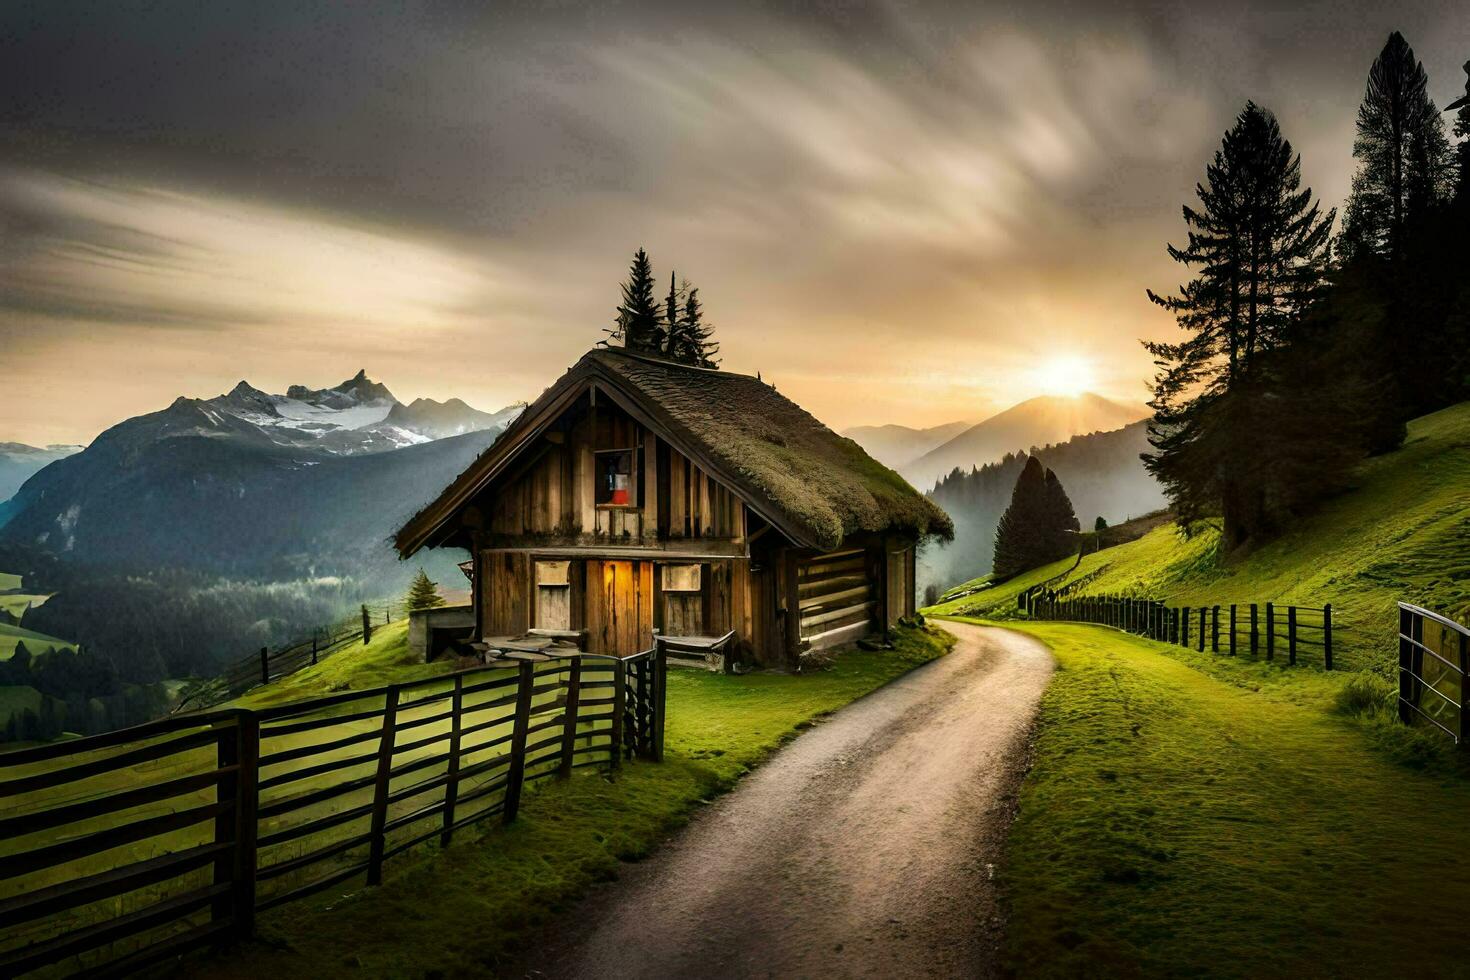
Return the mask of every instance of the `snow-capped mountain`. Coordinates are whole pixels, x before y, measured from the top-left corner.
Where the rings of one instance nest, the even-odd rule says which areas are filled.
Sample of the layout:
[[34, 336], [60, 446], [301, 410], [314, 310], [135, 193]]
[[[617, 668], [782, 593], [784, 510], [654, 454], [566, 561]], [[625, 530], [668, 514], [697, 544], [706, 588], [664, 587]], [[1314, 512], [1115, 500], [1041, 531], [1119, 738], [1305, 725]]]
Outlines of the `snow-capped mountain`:
[[291, 386], [284, 395], [264, 393], [243, 381], [226, 394], [206, 399], [179, 397], [167, 409], [123, 421], [103, 432], [84, 450], [37, 471], [0, 510], [0, 545], [42, 550], [63, 560], [131, 569], [194, 568], [276, 579], [321, 572], [361, 575], [397, 565], [386, 539], [402, 522], [491, 443], [524, 407], [516, 405], [495, 413], [479, 412], [459, 400], [399, 402], [387, 388], [360, 373], [342, 384], [325, 390]]
[[421, 398], [408, 405], [399, 402], [383, 384], [368, 379], [364, 370], [353, 377], [334, 388], [314, 389], [292, 384], [284, 395], [264, 393], [242, 380], [229, 393], [209, 399], [178, 398], [163, 414], [143, 417], [157, 419], [163, 436], [192, 435], [211, 437], [234, 435], [245, 439], [262, 438], [276, 445], [314, 449], [339, 456], [381, 452], [471, 432], [504, 429], [523, 407], [513, 406], [492, 414], [478, 411], [457, 398], [442, 402]]

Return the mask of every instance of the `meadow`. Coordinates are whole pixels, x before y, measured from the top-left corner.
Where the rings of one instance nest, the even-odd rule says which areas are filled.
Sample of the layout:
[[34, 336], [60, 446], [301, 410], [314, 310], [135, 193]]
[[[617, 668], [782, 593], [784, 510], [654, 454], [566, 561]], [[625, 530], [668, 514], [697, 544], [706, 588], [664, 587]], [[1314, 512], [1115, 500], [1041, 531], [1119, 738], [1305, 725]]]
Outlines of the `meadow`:
[[[1254, 667], [1101, 628], [1067, 624], [1007, 623], [1048, 643], [1059, 665], [1041, 706], [1032, 769], [1023, 786], [1003, 876], [1010, 905], [1007, 965], [1021, 976], [1062, 977], [1095, 975], [1261, 977], [1317, 975], [1400, 975], [1410, 963], [1418, 976], [1463, 975], [1461, 910], [1470, 898], [1470, 859], [1459, 844], [1464, 814], [1470, 811], [1470, 783], [1457, 775], [1457, 761], [1428, 745], [1423, 752], [1386, 753], [1351, 718], [1353, 711], [1378, 709], [1355, 696], [1354, 679], [1315, 672], [1276, 672], [1277, 683], [1252, 687]], [[1400, 729], [1410, 741], [1426, 736]]]
[[1470, 450], [1470, 402], [1412, 420], [1404, 447], [1362, 463], [1352, 486], [1261, 547], [1223, 559], [1213, 530], [1185, 539], [1174, 524], [1165, 525], [1132, 542], [1085, 556], [1075, 572], [1068, 574], [1075, 557], [1039, 568], [968, 597], [942, 602], [928, 611], [940, 615], [1013, 616], [1020, 591], [1063, 575], [1054, 585], [1098, 573], [1073, 595], [1115, 594], [1149, 597], [1184, 606], [1261, 602], [1309, 606], [1334, 605], [1338, 664], [1348, 670], [1369, 669], [1388, 676], [1396, 665], [1397, 600], [1411, 602], [1463, 621], [1470, 612]]

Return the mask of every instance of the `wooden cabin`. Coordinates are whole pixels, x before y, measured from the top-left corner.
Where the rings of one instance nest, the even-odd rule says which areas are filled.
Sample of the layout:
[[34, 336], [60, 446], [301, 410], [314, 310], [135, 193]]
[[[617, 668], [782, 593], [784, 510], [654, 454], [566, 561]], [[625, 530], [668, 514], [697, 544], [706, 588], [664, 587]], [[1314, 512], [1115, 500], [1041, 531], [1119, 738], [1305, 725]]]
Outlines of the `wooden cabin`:
[[655, 629], [665, 636], [712, 636], [734, 631], [738, 659], [769, 667], [794, 668], [802, 652], [855, 641], [915, 612], [915, 547], [925, 536], [953, 537], [953, 526], [943, 511], [848, 439], [839, 436], [759, 378], [678, 364], [613, 349], [594, 349], [577, 362], [448, 487], [398, 532], [395, 546], [405, 559], [424, 547], [464, 547], [472, 556], [473, 613], [477, 638], [537, 634], [570, 637], [588, 652], [626, 656], [650, 647]]

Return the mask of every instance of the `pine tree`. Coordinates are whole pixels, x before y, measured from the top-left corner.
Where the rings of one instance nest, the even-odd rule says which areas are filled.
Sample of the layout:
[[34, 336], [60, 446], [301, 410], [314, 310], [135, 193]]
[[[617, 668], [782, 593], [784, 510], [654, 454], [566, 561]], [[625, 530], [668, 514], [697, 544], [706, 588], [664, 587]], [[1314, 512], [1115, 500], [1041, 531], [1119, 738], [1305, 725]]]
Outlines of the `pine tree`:
[[1044, 468], [1037, 457], [1031, 456], [1026, 460], [1013, 489], [1010, 503], [997, 525], [993, 569], [996, 578], [1004, 579], [1066, 556], [1075, 546], [1078, 523], [1069, 500], [1054, 473]]
[[1464, 96], [1446, 107], [1445, 112], [1457, 111], [1453, 133], [1460, 141], [1455, 148], [1456, 164], [1456, 184], [1454, 200], [1458, 208], [1463, 211], [1470, 210], [1470, 60], [1463, 67], [1467, 77]]
[[1170, 256], [1183, 265], [1199, 269], [1195, 278], [1167, 299], [1148, 291], [1150, 300], [1174, 313], [1179, 324], [1190, 336], [1180, 343], [1144, 342], [1156, 365], [1149, 440], [1155, 451], [1142, 456], [1146, 466], [1162, 483], [1183, 525], [1190, 530], [1218, 514], [1228, 549], [1267, 527], [1271, 503], [1269, 467], [1259, 438], [1273, 402], [1270, 357], [1290, 343], [1296, 325], [1320, 293], [1330, 255], [1329, 236], [1335, 212], [1320, 213], [1309, 189], [1301, 189], [1300, 162], [1271, 113], [1249, 102], [1222, 141], [1197, 192], [1202, 207], [1182, 209], [1190, 230], [1187, 248], [1168, 247]]
[[1429, 96], [1427, 75], [1402, 34], [1394, 31], [1370, 69], [1365, 95], [1359, 109], [1353, 154], [1359, 161], [1348, 204], [1343, 235], [1344, 247], [1351, 255], [1403, 255], [1405, 223], [1423, 214], [1447, 194], [1450, 175], [1450, 150], [1439, 111]]
[[628, 281], [621, 285], [622, 301], [618, 308], [614, 327], [609, 331], [612, 340], [631, 351], [657, 354], [662, 352], [666, 344], [665, 333], [657, 303], [654, 297], [654, 279], [650, 260], [645, 250], [640, 247], [632, 260]]
[[683, 291], [676, 286], [676, 273], [671, 271], [668, 294], [665, 299], [663, 327], [664, 332], [662, 352], [671, 359], [676, 359], [681, 342], [680, 335], [680, 322], [681, 300], [687, 291], [687, 282]]
[[1098, 515], [1094, 523], [1094, 532], [1101, 532], [1109, 527], [1108, 523], [1102, 515]]
[[1081, 527], [1070, 499], [1055, 472], [1049, 468], [1045, 472], [1046, 484], [1046, 529], [1048, 536], [1048, 560], [1055, 560], [1073, 552], [1078, 542], [1077, 535]]
[[698, 296], [698, 290], [685, 281], [682, 285], [680, 292], [684, 297], [683, 307], [676, 319], [675, 326], [671, 331], [669, 354], [671, 358], [679, 362], [712, 369], [719, 365], [715, 359], [720, 345], [712, 340], [713, 328], [703, 321], [703, 308]]
[[437, 584], [430, 579], [424, 570], [420, 568], [410, 587], [406, 596], [406, 605], [410, 611], [439, 607], [445, 605], [445, 600], [439, 592]]

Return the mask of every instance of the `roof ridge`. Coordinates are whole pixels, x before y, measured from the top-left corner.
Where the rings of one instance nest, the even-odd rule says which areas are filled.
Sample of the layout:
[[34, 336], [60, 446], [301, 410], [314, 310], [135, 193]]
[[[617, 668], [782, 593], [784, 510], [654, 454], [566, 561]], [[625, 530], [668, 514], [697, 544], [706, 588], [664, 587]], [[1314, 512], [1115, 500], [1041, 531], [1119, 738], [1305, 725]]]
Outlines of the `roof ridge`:
[[592, 348], [588, 354], [608, 353], [649, 364], [686, 370], [694, 372], [737, 378], [765, 383], [763, 379], [747, 374], [725, 370], [715, 367], [704, 367], [639, 352], [631, 351], [625, 348], [599, 345]]

